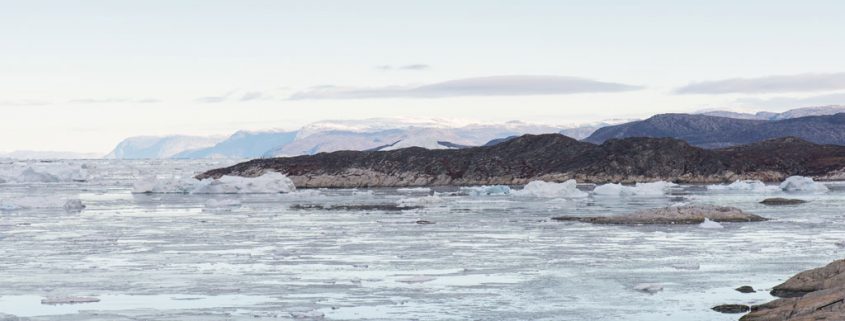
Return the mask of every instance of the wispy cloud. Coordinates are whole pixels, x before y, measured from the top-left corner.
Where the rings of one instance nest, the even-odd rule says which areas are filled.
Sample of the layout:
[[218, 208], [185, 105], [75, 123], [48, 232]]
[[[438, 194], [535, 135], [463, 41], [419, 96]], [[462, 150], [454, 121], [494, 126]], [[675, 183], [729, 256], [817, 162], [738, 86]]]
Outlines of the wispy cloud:
[[763, 99], [759, 98], [741, 98], [736, 100], [737, 103], [753, 107], [778, 109], [817, 106], [840, 105], [845, 105], [845, 93], [832, 93], [834, 94], [829, 94], [805, 97], [784, 97], [786, 96], [767, 98]]
[[381, 65], [375, 66], [375, 69], [382, 71], [400, 70], [417, 71], [426, 70], [431, 68], [431, 66], [426, 64], [408, 64], [406, 65], [395, 66], [389, 65]]
[[265, 98], [263, 93], [258, 91], [250, 91], [252, 92], [247, 92], [242, 95], [239, 99], [239, 101], [250, 101]]
[[806, 92], [810, 92], [845, 89], [845, 73], [805, 73], [807, 74], [785, 75], [777, 75], [754, 78], [738, 78], [710, 81], [692, 83], [676, 89], [674, 93], [681, 94], [719, 94], [742, 93], [756, 94], [765, 93]]
[[316, 87], [293, 94], [289, 99], [353, 99], [376, 98], [435, 98], [469, 96], [514, 96], [537, 95], [561, 95], [566, 94], [631, 91], [641, 89], [642, 87], [618, 83], [606, 82], [574, 77], [523, 75], [509, 75], [460, 79], [418, 86], [394, 86], [367, 88], [327, 86]]

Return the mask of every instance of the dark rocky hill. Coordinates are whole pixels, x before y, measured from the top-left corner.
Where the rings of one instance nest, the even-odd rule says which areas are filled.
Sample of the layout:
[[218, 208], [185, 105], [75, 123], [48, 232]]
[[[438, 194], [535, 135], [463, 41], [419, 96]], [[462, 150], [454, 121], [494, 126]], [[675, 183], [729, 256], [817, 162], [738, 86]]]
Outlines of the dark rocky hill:
[[276, 171], [288, 175], [298, 187], [360, 187], [506, 184], [524, 184], [532, 180], [561, 181], [574, 178], [582, 182], [628, 182], [662, 180], [681, 182], [720, 182], [752, 178], [770, 181], [779, 180], [791, 175], [825, 176], [845, 168], [845, 146], [818, 145], [795, 138], [785, 138], [719, 150], [702, 149], [673, 138], [631, 138], [610, 140], [600, 145], [583, 142], [558, 134], [526, 135], [491, 146], [451, 150], [429, 150], [421, 148], [409, 148], [391, 151], [343, 151], [306, 156], [254, 160], [200, 174], [197, 178], [218, 177], [224, 175], [257, 176], [267, 171]]
[[609, 139], [633, 137], [670, 137], [686, 141], [695, 146], [707, 148], [719, 148], [758, 142], [774, 138], [792, 136], [801, 138], [814, 143], [827, 144], [845, 145], [845, 113], [831, 115], [813, 116], [771, 121], [729, 118], [696, 114], [665, 114], [657, 115], [645, 120], [601, 128], [584, 140], [593, 143], [601, 143]]

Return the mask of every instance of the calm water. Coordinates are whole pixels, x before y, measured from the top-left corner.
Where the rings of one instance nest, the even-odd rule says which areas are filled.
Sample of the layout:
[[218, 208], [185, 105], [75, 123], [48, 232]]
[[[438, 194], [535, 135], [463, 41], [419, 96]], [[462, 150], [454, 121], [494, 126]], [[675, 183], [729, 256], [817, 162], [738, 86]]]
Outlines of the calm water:
[[[835, 243], [845, 239], [845, 186], [830, 183], [831, 192], [789, 195], [812, 201], [800, 206], [767, 207], [757, 203], [764, 198], [786, 194], [710, 191], [702, 186], [681, 186], [662, 196], [561, 198], [538, 198], [512, 195], [469, 196], [455, 188], [411, 191], [391, 189], [359, 190], [314, 190], [283, 194], [221, 195], [131, 194], [132, 181], [148, 174], [187, 174], [229, 163], [214, 161], [75, 161], [72, 166], [84, 165], [90, 178], [87, 182], [0, 183], [0, 200], [31, 199], [57, 202], [69, 198], [81, 199], [87, 208], [80, 212], [66, 211], [58, 206], [0, 211], [0, 313], [38, 320], [256, 320], [269, 319], [394, 320], [737, 320], [738, 316], [711, 312], [711, 306], [726, 303], [756, 304], [771, 300], [767, 293], [742, 294], [732, 290], [742, 284], [767, 289], [803, 269], [823, 265], [845, 254]], [[690, 226], [599, 226], [549, 221], [556, 215], [609, 215], [681, 203], [703, 203], [735, 206], [774, 220], [760, 223], [724, 224], [724, 229], [713, 230]], [[398, 212], [303, 210], [289, 208], [298, 204], [395, 204], [401, 200], [425, 197], [436, 192], [439, 197], [422, 199], [425, 208]], [[97, 297], [98, 303], [43, 305], [40, 299], [66, 296]], [[653, 294], [634, 291], [634, 285], [658, 282], [664, 290]], [[20, 166], [6, 161], [0, 168]], [[57, 162], [38, 166], [65, 166]], [[435, 224], [415, 224], [422, 219]]]

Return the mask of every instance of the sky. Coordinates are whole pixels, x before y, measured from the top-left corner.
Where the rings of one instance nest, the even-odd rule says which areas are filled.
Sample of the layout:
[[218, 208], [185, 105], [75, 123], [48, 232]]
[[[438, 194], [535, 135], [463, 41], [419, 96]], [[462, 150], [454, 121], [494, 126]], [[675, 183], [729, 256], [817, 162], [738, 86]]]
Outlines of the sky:
[[797, 107], [845, 104], [845, 44], [843, 40], [845, 1], [495, 1], [409, 1], [286, 1], [280, 0], [80, 1], [0, 1], [0, 150], [58, 150], [105, 154], [127, 136], [180, 134], [224, 136], [238, 130], [294, 129], [317, 120], [386, 117], [442, 118], [470, 122], [501, 122], [513, 120], [551, 124], [569, 124], [617, 118], [642, 118], [658, 113], [724, 109], [742, 111], [781, 111]]

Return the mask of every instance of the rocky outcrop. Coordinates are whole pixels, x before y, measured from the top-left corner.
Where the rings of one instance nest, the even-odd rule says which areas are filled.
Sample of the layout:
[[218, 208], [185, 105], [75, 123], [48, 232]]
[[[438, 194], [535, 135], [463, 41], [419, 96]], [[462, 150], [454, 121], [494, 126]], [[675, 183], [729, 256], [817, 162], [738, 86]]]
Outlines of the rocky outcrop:
[[631, 137], [670, 137], [684, 140], [695, 146], [707, 148], [717, 148], [757, 142], [780, 137], [793, 136], [815, 143], [845, 145], [845, 113], [829, 115], [811, 116], [769, 121], [765, 120], [741, 119], [694, 114], [660, 114], [644, 120], [601, 128], [585, 139], [586, 142], [601, 143], [610, 139], [615, 139]]
[[790, 205], [796, 205], [805, 203], [808, 202], [803, 200], [797, 199], [792, 199], [776, 197], [777, 198], [767, 198], [760, 202], [761, 204], [773, 206]]
[[748, 312], [751, 308], [747, 305], [735, 304], [724, 304], [722, 305], [716, 306], [711, 309], [715, 311], [722, 313], [729, 313], [731, 314]]
[[794, 276], [785, 282], [773, 288], [771, 294], [782, 298], [764, 304], [751, 307], [751, 312], [740, 319], [742, 321], [800, 321], [823, 320], [845, 320], [845, 260], [838, 260], [824, 267], [802, 272]]
[[737, 208], [732, 207], [714, 206], [679, 206], [645, 210], [625, 215], [611, 216], [596, 216], [590, 217], [566, 216], [554, 217], [553, 220], [560, 221], [574, 221], [598, 224], [630, 225], [651, 224], [699, 224], [704, 222], [706, 218], [715, 222], [751, 222], [764, 221], [767, 219], [756, 215], [745, 212]]
[[845, 146], [818, 145], [794, 138], [783, 138], [755, 144], [719, 150], [710, 150], [694, 147], [683, 141], [669, 138], [630, 138], [608, 141], [600, 145], [583, 142], [558, 134], [526, 135], [490, 146], [450, 150], [430, 150], [414, 147], [390, 151], [343, 151], [306, 156], [254, 160], [200, 174], [197, 178], [219, 177], [223, 175], [258, 176], [268, 171], [280, 172], [288, 176], [299, 188], [320, 187], [392, 187], [454, 185], [525, 184], [533, 180], [560, 182], [573, 179], [583, 182], [603, 183], [616, 182], [626, 183], [661, 180], [682, 183], [720, 183], [743, 179], [755, 179], [765, 181], [779, 181], [791, 175], [822, 176], [845, 168]]

